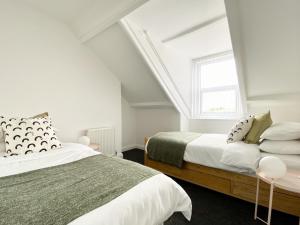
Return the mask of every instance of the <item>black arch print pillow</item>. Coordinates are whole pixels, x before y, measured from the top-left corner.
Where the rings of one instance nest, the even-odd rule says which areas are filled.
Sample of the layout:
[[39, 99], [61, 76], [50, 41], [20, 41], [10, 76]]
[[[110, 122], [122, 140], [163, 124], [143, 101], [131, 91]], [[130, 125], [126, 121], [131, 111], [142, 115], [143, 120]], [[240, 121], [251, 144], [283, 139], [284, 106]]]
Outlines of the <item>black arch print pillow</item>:
[[13, 118], [4, 120], [1, 125], [5, 133], [5, 138], [6, 152], [6, 156], [23, 155], [36, 152], [44, 152], [55, 149], [60, 148], [61, 144], [58, 139], [51, 124], [50, 117], [46, 118], [34, 118], [30, 119], [20, 118]]
[[228, 133], [227, 143], [232, 143], [240, 141], [242, 141], [247, 134], [251, 128], [254, 118], [255, 117], [251, 115], [247, 117], [238, 121], [232, 128], [229, 134]]

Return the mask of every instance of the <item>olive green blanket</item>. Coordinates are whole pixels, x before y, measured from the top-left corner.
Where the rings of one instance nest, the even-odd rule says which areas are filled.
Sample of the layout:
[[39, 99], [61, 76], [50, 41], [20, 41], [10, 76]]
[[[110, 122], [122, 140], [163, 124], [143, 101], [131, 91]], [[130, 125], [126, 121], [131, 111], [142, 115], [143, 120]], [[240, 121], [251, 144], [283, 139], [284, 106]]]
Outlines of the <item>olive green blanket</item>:
[[149, 158], [158, 161], [179, 167], [182, 167], [183, 159], [186, 147], [188, 143], [198, 138], [202, 134], [190, 132], [161, 132], [150, 138], [147, 145], [147, 153]]
[[16, 175], [9, 176], [0, 178], [0, 224], [17, 225], [65, 225], [77, 218], [107, 203], [120, 195], [144, 180], [159, 173], [156, 171], [126, 160], [100, 155], [96, 155], [70, 163], [53, 167], [41, 169]]

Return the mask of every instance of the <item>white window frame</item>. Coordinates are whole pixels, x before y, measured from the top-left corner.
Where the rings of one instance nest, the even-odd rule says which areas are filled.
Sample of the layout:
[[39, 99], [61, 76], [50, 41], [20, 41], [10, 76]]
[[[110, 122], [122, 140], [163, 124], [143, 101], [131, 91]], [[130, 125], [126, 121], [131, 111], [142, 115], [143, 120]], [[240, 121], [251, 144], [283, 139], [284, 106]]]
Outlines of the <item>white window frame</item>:
[[[239, 118], [242, 114], [242, 109], [240, 93], [239, 85], [228, 85], [219, 87], [205, 88], [201, 88], [201, 75], [199, 70], [202, 65], [214, 62], [222, 61], [229, 58], [234, 58], [232, 50], [224, 52], [196, 59], [192, 60], [193, 65], [192, 80], [192, 119], [235, 119]], [[234, 90], [236, 94], [236, 111], [231, 113], [216, 112], [212, 112], [208, 113], [202, 111], [203, 107], [202, 106], [203, 102], [202, 99], [203, 93], [223, 91], [227, 90]]]

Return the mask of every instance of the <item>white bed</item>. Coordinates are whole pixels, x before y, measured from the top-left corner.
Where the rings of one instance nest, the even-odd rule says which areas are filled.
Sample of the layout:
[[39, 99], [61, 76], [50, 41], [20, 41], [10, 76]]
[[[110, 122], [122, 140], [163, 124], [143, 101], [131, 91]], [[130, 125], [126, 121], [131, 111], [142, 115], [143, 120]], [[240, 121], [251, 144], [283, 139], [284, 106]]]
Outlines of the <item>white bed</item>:
[[[84, 215], [69, 223], [71, 225], [155, 225], [162, 224], [176, 211], [182, 212], [185, 217], [190, 221], [192, 205], [190, 198], [180, 186], [170, 178], [162, 174], [158, 174], [142, 182], [108, 203]], [[85, 158], [99, 153], [83, 145], [75, 144], [65, 144], [62, 149], [41, 153], [34, 153], [30, 155], [5, 158], [0, 157], [0, 177], [7, 176], [37, 169], [54, 166], [71, 162]]]
[[[286, 163], [287, 167], [295, 169], [300, 170], [300, 155], [289, 155], [271, 154], [259, 151], [259, 145], [250, 145], [242, 142], [230, 144], [226, 144], [227, 135], [223, 134], [202, 134], [201, 136], [188, 144], [184, 156], [185, 161], [193, 163], [210, 167], [222, 169], [230, 171], [245, 173], [253, 173], [257, 163], [261, 157], [270, 156], [270, 155], [279, 157], [281, 159]], [[233, 162], [235, 160], [232, 160], [232, 165], [229, 163], [224, 164], [222, 159], [224, 159], [224, 154], [240, 162]], [[233, 166], [237, 163], [241, 166]], [[246, 159], [247, 162], [241, 162]], [[252, 166], [248, 164], [252, 164]]]
[[227, 135], [223, 134], [202, 134], [201, 136], [188, 144], [184, 156], [185, 161], [197, 164], [215, 168], [222, 169], [230, 171], [246, 173], [250, 173], [254, 171], [243, 167], [230, 166], [223, 163], [221, 161], [224, 152], [228, 150], [228, 144], [226, 143]]
[[300, 171], [300, 155], [292, 155], [278, 154], [274, 154], [263, 152], [261, 152], [261, 157], [270, 156], [275, 156], [279, 158], [286, 164], [288, 168]]

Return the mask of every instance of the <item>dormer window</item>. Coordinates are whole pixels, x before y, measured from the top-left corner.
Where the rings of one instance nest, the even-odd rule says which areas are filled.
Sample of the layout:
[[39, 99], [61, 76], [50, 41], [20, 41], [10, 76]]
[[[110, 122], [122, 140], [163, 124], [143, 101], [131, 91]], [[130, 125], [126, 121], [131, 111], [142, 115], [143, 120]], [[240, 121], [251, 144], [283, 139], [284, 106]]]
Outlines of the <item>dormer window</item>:
[[192, 117], [195, 119], [233, 119], [238, 117], [242, 114], [237, 74], [233, 54], [231, 51], [220, 54], [193, 60], [193, 67], [192, 106]]

